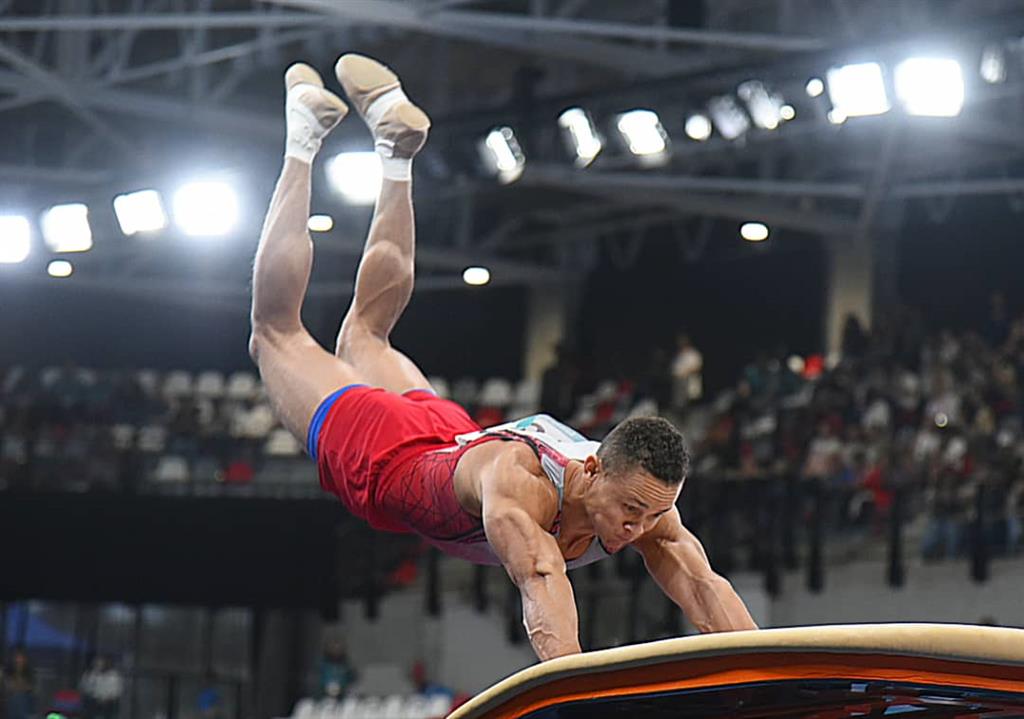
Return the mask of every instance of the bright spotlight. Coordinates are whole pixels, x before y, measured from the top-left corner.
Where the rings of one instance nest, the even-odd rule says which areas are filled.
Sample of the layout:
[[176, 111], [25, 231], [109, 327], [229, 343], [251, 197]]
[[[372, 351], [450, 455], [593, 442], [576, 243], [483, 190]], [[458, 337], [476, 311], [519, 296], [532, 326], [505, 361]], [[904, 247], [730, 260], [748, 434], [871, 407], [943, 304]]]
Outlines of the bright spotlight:
[[354, 205], [373, 205], [379, 194], [383, 178], [380, 157], [374, 151], [362, 151], [360, 152], [342, 152], [329, 159], [325, 165], [326, 176], [330, 184], [344, 199], [347, 203]]
[[559, 125], [565, 130], [572, 143], [572, 148], [576, 156], [575, 165], [584, 167], [590, 164], [602, 150], [602, 141], [589, 114], [581, 108], [576, 107], [565, 110], [559, 117]]
[[307, 225], [309, 230], [313, 232], [328, 232], [333, 228], [334, 224], [333, 219], [330, 215], [318, 214], [310, 216]]
[[172, 204], [175, 222], [186, 235], [197, 237], [210, 237], [227, 235], [235, 228], [239, 219], [239, 204], [237, 194], [230, 184], [220, 181], [199, 181], [184, 185], [174, 195]]
[[119, 195], [113, 201], [114, 211], [123, 234], [129, 236], [142, 232], [154, 232], [164, 229], [168, 222], [159, 192], [150, 189]]
[[505, 183], [513, 182], [520, 177], [525, 166], [526, 158], [513, 130], [509, 127], [499, 127], [490, 131], [484, 140], [480, 143], [479, 148], [483, 161], [490, 171], [497, 175], [500, 182]]
[[828, 121], [833, 124], [838, 125], [845, 123], [848, 118], [843, 112], [835, 108], [828, 111], [827, 116]]
[[725, 95], [711, 99], [708, 104], [710, 115], [719, 134], [727, 140], [735, 140], [744, 134], [750, 127], [750, 120], [738, 103], [732, 96]]
[[0, 263], [7, 264], [15, 264], [23, 262], [31, 252], [31, 229], [28, 219], [22, 216], [12, 215], [0, 215]]
[[783, 104], [779, 109], [779, 115], [782, 120], [788, 121], [793, 120], [796, 116], [796, 111], [793, 106], [788, 104]]
[[65, 260], [54, 260], [49, 263], [47, 269], [49, 276], [57, 278], [65, 278], [71, 276], [73, 272], [73, 267], [71, 263]]
[[480, 286], [488, 284], [490, 280], [490, 272], [486, 267], [469, 267], [464, 270], [463, 275], [463, 279], [466, 284], [474, 286]]
[[964, 85], [961, 68], [956, 60], [945, 58], [910, 58], [897, 65], [894, 76], [896, 94], [909, 114], [926, 116], [951, 117], [959, 115], [964, 101]]
[[769, 230], [767, 226], [759, 222], [747, 222], [742, 225], [740, 229], [740, 234], [743, 239], [750, 242], [760, 242], [766, 240], [769, 235]]
[[805, 86], [806, 93], [812, 98], [821, 96], [825, 89], [824, 83], [820, 78], [814, 77], [809, 79]]
[[843, 66], [830, 69], [827, 74], [829, 95], [833, 108], [840, 111], [846, 117], [865, 116], [883, 114], [891, 108], [886, 93], [882, 69], [878, 63], [869, 62]]
[[1004, 82], [1006, 78], [1006, 54], [1004, 49], [1001, 45], [995, 44], [990, 44], [983, 49], [981, 57], [979, 71], [982, 78], [986, 82], [990, 84], [996, 84]]
[[770, 91], [764, 83], [754, 80], [741, 83], [737, 89], [737, 94], [746, 104], [751, 118], [755, 125], [763, 129], [773, 130], [778, 127], [781, 117], [780, 111], [783, 104], [782, 97]]
[[685, 125], [685, 131], [688, 137], [696, 141], [702, 142], [708, 140], [712, 133], [712, 125], [711, 121], [706, 115], [697, 113], [687, 118]]
[[642, 156], [655, 156], [664, 153], [667, 148], [667, 134], [664, 129], [657, 114], [651, 110], [637, 109], [619, 115], [616, 124], [617, 128], [626, 141], [630, 151], [635, 155]]
[[41, 222], [42, 231], [45, 243], [54, 253], [84, 252], [91, 249], [93, 245], [91, 230], [88, 219], [88, 209], [86, 205], [78, 203], [53, 206], [43, 214]]

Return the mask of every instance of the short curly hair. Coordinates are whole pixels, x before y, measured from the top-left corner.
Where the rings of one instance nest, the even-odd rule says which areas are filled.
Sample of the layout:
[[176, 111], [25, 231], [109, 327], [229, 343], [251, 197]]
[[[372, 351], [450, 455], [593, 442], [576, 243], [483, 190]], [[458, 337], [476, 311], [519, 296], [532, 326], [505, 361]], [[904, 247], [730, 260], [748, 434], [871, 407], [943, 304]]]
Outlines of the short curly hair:
[[689, 471], [690, 457], [683, 435], [666, 419], [655, 417], [639, 417], [625, 420], [615, 427], [602, 442], [597, 454], [608, 473], [617, 474], [641, 468], [656, 478], [671, 486], [681, 484]]

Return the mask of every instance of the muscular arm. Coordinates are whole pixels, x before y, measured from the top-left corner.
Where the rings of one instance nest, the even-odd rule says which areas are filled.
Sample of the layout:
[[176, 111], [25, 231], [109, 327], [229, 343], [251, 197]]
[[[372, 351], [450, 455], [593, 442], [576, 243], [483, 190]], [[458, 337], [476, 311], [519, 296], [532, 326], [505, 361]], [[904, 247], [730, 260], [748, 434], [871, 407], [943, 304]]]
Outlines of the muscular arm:
[[730, 582], [713, 571], [699, 540], [683, 526], [677, 510], [673, 509], [663, 517], [652, 531], [634, 544], [642, 555], [648, 571], [662, 589], [685, 613], [691, 622], [703, 633], [752, 629], [758, 629], [742, 600], [735, 591]]
[[482, 518], [488, 539], [522, 596], [524, 623], [530, 642], [540, 660], [581, 652], [578, 636], [578, 617], [572, 587], [567, 576], [565, 562], [555, 539], [542, 525], [550, 511], [546, 505], [552, 500], [543, 486], [538, 487], [534, 476], [521, 467], [498, 468], [496, 475], [484, 479], [482, 490]]

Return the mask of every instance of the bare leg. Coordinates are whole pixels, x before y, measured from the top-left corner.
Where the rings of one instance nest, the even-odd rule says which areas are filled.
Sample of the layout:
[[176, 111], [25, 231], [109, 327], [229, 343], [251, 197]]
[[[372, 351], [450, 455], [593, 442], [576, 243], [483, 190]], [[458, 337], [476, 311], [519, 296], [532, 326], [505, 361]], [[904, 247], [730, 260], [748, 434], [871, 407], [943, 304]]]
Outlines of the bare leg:
[[[252, 330], [249, 346], [250, 354], [257, 363], [269, 397], [285, 427], [301, 442], [305, 441], [309, 423], [317, 407], [324, 398], [340, 387], [361, 381], [353, 368], [321, 347], [302, 325], [300, 313], [312, 266], [313, 249], [307, 228], [310, 201], [311, 167], [308, 161], [288, 155], [273, 195], [257, 249], [253, 275]], [[339, 108], [313, 106], [325, 114], [323, 135], [339, 121], [345, 111], [342, 103]]]
[[[349, 364], [370, 383], [395, 392], [429, 388], [426, 378], [414, 363], [390, 345], [390, 334], [410, 299], [414, 285], [415, 225], [411, 193], [411, 174], [409, 163], [426, 139], [429, 120], [421, 110], [410, 103], [401, 91], [397, 77], [386, 67], [369, 58], [347, 54], [338, 61], [337, 70], [341, 83], [372, 131], [385, 168], [385, 173], [357, 276], [353, 301], [343, 321], [334, 353]], [[404, 162], [406, 171], [397, 172], [405, 179], [388, 178], [390, 166]], [[379, 100], [387, 106], [383, 109], [375, 102]]]
[[336, 355], [351, 365], [372, 384], [397, 392], [430, 388], [427, 380], [417, 366], [405, 355], [391, 346], [389, 336], [411, 297], [414, 281], [415, 232], [410, 182], [384, 180], [357, 275], [354, 298], [342, 324], [336, 346]]

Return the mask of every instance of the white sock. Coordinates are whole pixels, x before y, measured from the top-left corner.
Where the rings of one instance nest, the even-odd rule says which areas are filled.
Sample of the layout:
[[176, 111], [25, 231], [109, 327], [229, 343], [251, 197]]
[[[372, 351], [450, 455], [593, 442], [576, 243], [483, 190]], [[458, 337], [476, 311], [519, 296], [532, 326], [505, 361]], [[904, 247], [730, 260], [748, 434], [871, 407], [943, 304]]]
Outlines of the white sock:
[[386, 155], [378, 148], [377, 152], [381, 155], [382, 173], [383, 178], [394, 181], [411, 181], [411, 174], [412, 158], [394, 158]]
[[288, 92], [286, 102], [286, 145], [285, 156], [295, 158], [307, 163], [311, 164], [321, 145], [321, 141], [326, 132], [312, 111], [299, 101], [297, 94], [305, 89], [301, 84], [294, 87]]

